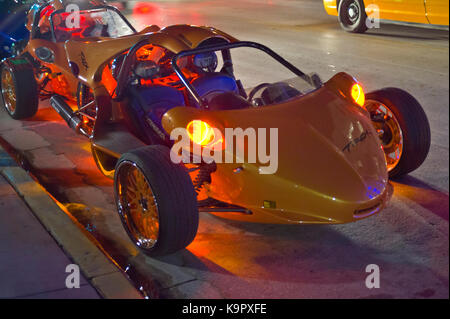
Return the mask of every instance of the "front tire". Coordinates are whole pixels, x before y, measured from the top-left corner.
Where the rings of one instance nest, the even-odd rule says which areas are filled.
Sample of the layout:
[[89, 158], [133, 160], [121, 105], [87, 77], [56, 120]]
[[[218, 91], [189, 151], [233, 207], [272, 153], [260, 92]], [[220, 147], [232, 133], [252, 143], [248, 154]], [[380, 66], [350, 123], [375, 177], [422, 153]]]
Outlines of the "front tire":
[[12, 118], [19, 120], [29, 118], [35, 115], [38, 109], [38, 103], [39, 105], [37, 83], [34, 76], [34, 72], [31, 66], [23, 59], [11, 59], [4, 62], [1, 68], [1, 90], [4, 107]]
[[134, 244], [150, 256], [157, 256], [170, 254], [182, 249], [192, 242], [197, 232], [199, 219], [196, 195], [192, 182], [186, 170], [182, 164], [175, 164], [171, 161], [169, 148], [159, 145], [153, 145], [134, 150], [124, 154], [118, 161], [115, 171], [115, 198], [119, 214], [123, 224], [130, 238]]
[[338, 16], [339, 22], [341, 26], [345, 31], [353, 33], [363, 33], [368, 30], [366, 23], [367, 17], [364, 4], [362, 0], [341, 0], [338, 7]]
[[374, 125], [379, 134], [386, 157], [389, 174], [389, 178], [399, 177], [415, 170], [424, 162], [428, 154], [430, 148], [431, 140], [430, 126], [426, 115], [420, 103], [411, 95], [405, 91], [397, 88], [385, 88], [366, 94], [366, 100], [365, 107], [370, 114]]

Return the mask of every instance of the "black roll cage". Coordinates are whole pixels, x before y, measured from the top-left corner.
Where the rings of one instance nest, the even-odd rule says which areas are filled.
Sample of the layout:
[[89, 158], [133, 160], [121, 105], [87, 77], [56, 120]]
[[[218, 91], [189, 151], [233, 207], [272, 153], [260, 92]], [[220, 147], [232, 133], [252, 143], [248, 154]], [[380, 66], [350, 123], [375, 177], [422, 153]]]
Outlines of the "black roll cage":
[[[188, 80], [186, 78], [178, 66], [177, 62], [181, 57], [214, 51], [227, 51], [234, 48], [245, 47], [252, 47], [260, 50], [266, 53], [272, 57], [296, 75], [305, 80], [306, 82], [311, 83], [310, 77], [301, 71], [299, 69], [269, 48], [261, 44], [255, 42], [247, 41], [240, 41], [231, 43], [219, 45], [210, 45], [190, 50], [187, 50], [180, 52], [173, 57], [171, 63], [174, 70], [177, 75], [200, 107], [204, 107], [205, 103]], [[229, 67], [233, 67], [230, 64]]]
[[[233, 67], [231, 60], [230, 49], [241, 47], [250, 47], [258, 49], [266, 53], [276, 60], [296, 75], [304, 80], [308, 83], [311, 83], [311, 78], [271, 49], [259, 43], [248, 41], [240, 41], [232, 43], [207, 45], [194, 49], [182, 51], [174, 55], [171, 61], [171, 65], [177, 75], [190, 94], [200, 107], [205, 107], [205, 103], [188, 80], [186, 78], [176, 63], [181, 57], [214, 51], [222, 51], [225, 55], [227, 62], [226, 68], [231, 71]], [[141, 40], [131, 47], [125, 57], [121, 67], [117, 81], [116, 94], [115, 100], [119, 101], [123, 99], [125, 92], [135, 54], [141, 47], [152, 43], [146, 38]]]

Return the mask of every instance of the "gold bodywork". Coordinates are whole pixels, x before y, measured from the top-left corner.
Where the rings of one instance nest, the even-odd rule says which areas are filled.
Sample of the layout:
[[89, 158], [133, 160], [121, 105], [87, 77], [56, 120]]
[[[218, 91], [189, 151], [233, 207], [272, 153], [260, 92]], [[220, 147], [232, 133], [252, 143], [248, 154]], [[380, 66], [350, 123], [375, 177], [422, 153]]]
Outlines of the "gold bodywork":
[[164, 28], [156, 32], [127, 36], [115, 39], [105, 38], [97, 38], [87, 41], [68, 40], [64, 46], [69, 61], [73, 61], [79, 65], [86, 65], [89, 67], [82, 67], [79, 74], [78, 79], [89, 86], [94, 88], [101, 84], [101, 74], [106, 63], [119, 53], [127, 50], [132, 46], [141, 40], [146, 39], [154, 45], [163, 47], [175, 53], [194, 48], [201, 42], [208, 38], [221, 36], [226, 38], [231, 41], [235, 39], [217, 30], [210, 28], [195, 27], [187, 25], [177, 25]]
[[[343, 74], [338, 74], [321, 88], [303, 97], [278, 105], [238, 110], [214, 111], [205, 111], [193, 108], [179, 107], [168, 111], [163, 118], [163, 126], [168, 133], [178, 127], [185, 127], [192, 120], [199, 119], [207, 122], [214, 128], [278, 128], [278, 171], [272, 175], [263, 175], [259, 173], [260, 163], [223, 163], [217, 165], [217, 171], [213, 173], [208, 195], [219, 200], [244, 207], [252, 211], [254, 215], [236, 214], [226, 214], [227, 218], [242, 220], [272, 223], [303, 223], [307, 224], [324, 223], [342, 223], [354, 221], [381, 211], [391, 192], [389, 184], [385, 158], [379, 139], [366, 111], [339, 95], [336, 89], [336, 84], [345, 80]], [[357, 140], [364, 135], [364, 140], [356, 144], [349, 152], [342, 150], [349, 142]], [[246, 145], [239, 145], [235, 147], [246, 149]]]
[[[214, 28], [202, 27], [196, 27], [188, 25], [175, 25], [153, 32], [136, 34], [113, 39], [109, 38], [90, 38], [79, 40], [69, 40], [63, 43], [58, 43], [41, 39], [34, 39], [30, 40], [26, 49], [35, 59], [39, 60], [36, 55], [35, 50], [40, 47], [46, 47], [52, 50], [55, 56], [55, 63], [42, 63], [57, 73], [61, 72], [69, 87], [69, 91], [74, 98], [76, 91], [76, 86], [80, 81], [95, 90], [105, 86], [102, 82], [102, 73], [106, 64], [110, 62], [112, 58], [122, 52], [126, 51], [135, 44], [143, 39], [147, 39], [149, 43], [163, 47], [175, 53], [185, 50], [193, 49], [201, 42], [212, 37], [221, 37], [226, 39], [231, 42], [238, 40]], [[74, 77], [68, 62], [74, 62], [79, 66], [80, 70], [78, 77]]]
[[[109, 110], [114, 120], [121, 120], [121, 102], [114, 101], [111, 96], [115, 88], [115, 83], [108, 85], [102, 76], [107, 65], [117, 55], [127, 51], [138, 42], [145, 39], [151, 44], [163, 47], [174, 53], [194, 48], [204, 40], [214, 37], [221, 37], [230, 42], [237, 41], [234, 37], [211, 27], [196, 27], [188, 25], [175, 25], [161, 29], [157, 26], [151, 25], [132, 35], [116, 38], [109, 38], [95, 37], [79, 39], [71, 39], [65, 42], [56, 42], [38, 38], [30, 39], [24, 51], [29, 53], [44, 66], [51, 70], [51, 86], [56, 93], [67, 98], [67, 103], [76, 110], [76, 94], [79, 83], [83, 83], [92, 90], [94, 96], [97, 101], [101, 98], [103, 104], [102, 107]], [[46, 47], [54, 53], [54, 63], [48, 63], [39, 60], [35, 50], [41, 47]], [[59, 1], [55, 0], [49, 3], [57, 10], [64, 8]], [[79, 73], [75, 76], [69, 64], [74, 63], [79, 67]], [[111, 154], [118, 155], [113, 152], [107, 152]]]
[[[60, 74], [51, 84], [58, 87], [58, 93], [74, 101], [76, 95], [78, 82], [82, 82], [100, 95], [104, 95], [108, 90], [102, 82], [102, 73], [106, 65], [115, 56], [130, 49], [136, 43], [147, 38], [149, 43], [163, 47], [175, 53], [194, 48], [203, 41], [212, 37], [221, 37], [231, 42], [238, 41], [233, 37], [212, 27], [196, 27], [188, 25], [175, 25], [161, 29], [157, 26], [151, 25], [133, 35], [116, 38], [109, 38], [95, 37], [80, 39], [71, 39], [65, 42], [58, 42], [50, 41], [39, 38], [30, 40], [24, 52], [29, 52], [35, 59], [39, 61], [35, 51], [40, 47], [46, 47], [53, 51], [55, 60], [52, 64], [40, 61], [42, 65], [48, 67], [55, 75]], [[65, 8], [60, 0], [53, 0], [45, 4], [53, 6], [55, 10], [61, 10]], [[76, 63], [79, 67], [79, 75], [75, 77], [69, 65], [70, 61]], [[27, 24], [30, 30], [33, 26], [31, 12]]]
[[[371, 5], [376, 5], [379, 9], [379, 19], [416, 23], [440, 25], [449, 25], [449, 0], [363, 0], [364, 4], [366, 8]], [[330, 15], [337, 16], [339, 0], [323, 0], [325, 10]]]

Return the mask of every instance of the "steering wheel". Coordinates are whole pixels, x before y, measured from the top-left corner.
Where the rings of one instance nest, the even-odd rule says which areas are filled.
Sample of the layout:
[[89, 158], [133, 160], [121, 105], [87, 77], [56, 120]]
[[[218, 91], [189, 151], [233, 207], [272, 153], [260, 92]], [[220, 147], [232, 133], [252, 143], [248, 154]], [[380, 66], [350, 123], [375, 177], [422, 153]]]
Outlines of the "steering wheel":
[[261, 90], [267, 87], [271, 86], [271, 83], [264, 83], [260, 84], [254, 88], [253, 88], [249, 94], [248, 99], [249, 102], [252, 103], [252, 101], [255, 95]]

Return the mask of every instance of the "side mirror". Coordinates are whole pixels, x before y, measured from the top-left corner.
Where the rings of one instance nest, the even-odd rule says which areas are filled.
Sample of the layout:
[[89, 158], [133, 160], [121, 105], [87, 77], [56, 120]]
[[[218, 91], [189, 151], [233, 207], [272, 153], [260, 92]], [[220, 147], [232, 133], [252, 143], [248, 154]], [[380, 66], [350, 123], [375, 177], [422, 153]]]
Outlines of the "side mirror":
[[35, 49], [35, 53], [38, 59], [44, 62], [51, 63], [53, 63], [55, 59], [55, 57], [54, 52], [50, 49], [46, 47], [39, 47]]

